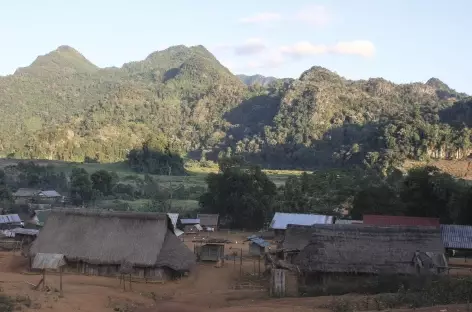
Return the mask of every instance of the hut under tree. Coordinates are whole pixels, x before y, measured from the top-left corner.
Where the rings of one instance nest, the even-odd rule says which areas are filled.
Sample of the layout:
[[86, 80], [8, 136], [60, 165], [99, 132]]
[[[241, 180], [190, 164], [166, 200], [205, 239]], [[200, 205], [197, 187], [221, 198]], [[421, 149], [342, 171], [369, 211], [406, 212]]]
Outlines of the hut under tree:
[[67, 259], [67, 265], [65, 271], [81, 273], [90, 275], [115, 276], [120, 275], [120, 267], [124, 260], [133, 266], [132, 276], [148, 279], [159, 280], [164, 280], [179, 276], [189, 271], [195, 263], [195, 256], [174, 233], [172, 223], [166, 214], [97, 211], [85, 209], [60, 209], [52, 210], [43, 228], [34, 242], [30, 250], [30, 256], [34, 257], [37, 253], [48, 253], [63, 254]]

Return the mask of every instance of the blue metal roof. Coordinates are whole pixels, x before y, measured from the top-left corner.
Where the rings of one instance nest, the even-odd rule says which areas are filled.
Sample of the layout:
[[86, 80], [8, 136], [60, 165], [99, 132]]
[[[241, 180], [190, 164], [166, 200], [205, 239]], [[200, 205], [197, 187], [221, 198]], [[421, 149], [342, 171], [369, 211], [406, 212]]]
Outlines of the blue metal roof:
[[181, 224], [187, 224], [185, 225], [192, 224], [200, 224], [200, 219], [181, 219]]
[[21, 223], [21, 220], [18, 214], [9, 214], [7, 215], [0, 215], [0, 224]]
[[460, 249], [472, 249], [472, 226], [460, 225], [441, 225], [441, 234], [443, 242], [445, 248]]
[[256, 244], [260, 246], [261, 247], [269, 247], [270, 245], [270, 243], [269, 243], [263, 239], [254, 235], [250, 235], [252, 236], [247, 237], [247, 240], [251, 241], [251, 242]]
[[284, 213], [276, 212], [274, 216], [270, 225], [270, 228], [280, 230], [285, 230], [288, 224], [299, 225], [304, 225], [308, 226], [316, 224], [333, 224], [333, 218], [332, 216], [312, 214], [304, 214], [288, 213]]

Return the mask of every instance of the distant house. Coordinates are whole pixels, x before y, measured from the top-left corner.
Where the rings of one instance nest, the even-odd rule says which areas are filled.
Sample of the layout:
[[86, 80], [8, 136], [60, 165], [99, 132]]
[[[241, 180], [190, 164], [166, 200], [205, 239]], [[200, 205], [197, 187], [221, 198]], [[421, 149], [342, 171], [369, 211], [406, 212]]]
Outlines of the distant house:
[[295, 258], [293, 263], [305, 272], [373, 274], [396, 274], [441, 273], [447, 266], [447, 262], [444, 256], [444, 248], [439, 229], [431, 227], [380, 226], [352, 225], [321, 225], [311, 228], [311, 237], [308, 244]]
[[0, 215], [0, 230], [9, 230], [15, 228], [20, 227], [24, 225], [21, 219], [18, 214], [7, 214], [5, 215]]
[[330, 282], [336, 285], [352, 283], [353, 286], [359, 285], [359, 279], [364, 278], [368, 279], [373, 276], [404, 275], [424, 274], [429, 275], [440, 274], [446, 272], [448, 266], [439, 229], [434, 227], [390, 226], [373, 226], [357, 224], [301, 226], [294, 231], [287, 230], [285, 238], [291, 240], [286, 242], [284, 247], [301, 250], [291, 258], [291, 263], [285, 262], [287, 267], [295, 267], [298, 277], [298, 289], [303, 292], [312, 287], [329, 287]]
[[211, 230], [215, 231], [218, 229], [219, 215], [220, 214], [197, 214], [197, 217], [200, 221], [200, 225], [206, 230]]
[[30, 203], [33, 199], [40, 191], [41, 190], [29, 188], [19, 188], [14, 194], [13, 192], [13, 197], [16, 205], [17, 204], [26, 204]]
[[438, 228], [440, 227], [440, 223], [438, 218], [417, 217], [403, 216], [398, 216], [376, 215], [363, 215], [363, 224], [367, 225], [390, 226], [430, 226]]
[[249, 254], [252, 256], [261, 256], [265, 254], [266, 250], [270, 245], [270, 243], [269, 243], [260, 237], [256, 236], [257, 235], [253, 235], [246, 238], [249, 242]]
[[274, 230], [276, 235], [283, 235], [289, 224], [298, 225], [309, 226], [317, 224], [333, 224], [333, 216], [322, 215], [314, 214], [308, 214], [286, 213], [276, 212], [270, 224], [270, 229]]
[[462, 225], [440, 225], [441, 232], [441, 236], [443, 241], [444, 246], [450, 255], [453, 254], [453, 251], [465, 251], [469, 252], [472, 251], [472, 226]]
[[224, 258], [225, 248], [225, 244], [223, 243], [213, 243], [209, 242], [211, 243], [206, 243], [201, 246], [197, 246], [196, 249], [196, 253], [199, 261], [212, 261], [216, 262], [221, 260]]
[[132, 268], [132, 276], [158, 280], [165, 280], [189, 271], [195, 263], [195, 254], [173, 233], [171, 221], [167, 214], [120, 212], [109, 212], [84, 209], [61, 209], [51, 211], [45, 225], [32, 245], [29, 254], [33, 259], [37, 253], [63, 254], [67, 260], [66, 271], [81, 273], [91, 275], [116, 276], [122, 268]]
[[63, 198], [63, 196], [56, 191], [54, 190], [46, 190], [38, 192], [35, 198], [38, 203], [48, 204], [52, 204], [59, 203]]
[[188, 234], [193, 233], [197, 233], [203, 230], [203, 229], [200, 224], [200, 219], [180, 219], [180, 222], [183, 227], [183, 231]]

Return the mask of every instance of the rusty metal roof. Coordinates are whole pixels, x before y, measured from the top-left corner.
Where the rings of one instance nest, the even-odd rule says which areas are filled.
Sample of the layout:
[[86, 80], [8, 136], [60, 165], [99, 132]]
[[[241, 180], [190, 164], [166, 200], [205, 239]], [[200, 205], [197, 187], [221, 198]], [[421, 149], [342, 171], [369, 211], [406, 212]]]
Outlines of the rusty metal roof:
[[369, 225], [392, 226], [398, 225], [407, 226], [431, 226], [439, 228], [440, 227], [440, 223], [438, 218], [415, 217], [405, 216], [398, 216], [376, 215], [363, 215], [363, 224]]

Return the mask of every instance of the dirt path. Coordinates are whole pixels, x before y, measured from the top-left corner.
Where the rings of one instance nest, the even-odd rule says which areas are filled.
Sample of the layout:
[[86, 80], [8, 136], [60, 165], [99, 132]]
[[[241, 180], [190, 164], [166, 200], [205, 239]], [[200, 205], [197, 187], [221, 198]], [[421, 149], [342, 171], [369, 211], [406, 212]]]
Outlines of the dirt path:
[[[51, 292], [35, 291], [26, 283], [37, 284], [42, 276], [35, 274], [25, 274], [24, 269], [28, 262], [18, 254], [0, 252], [0, 291], [14, 298], [23, 311], [40, 311], [61, 312], [69, 311], [92, 312], [191, 312], [211, 311], [224, 312], [314, 312], [331, 312], [323, 307], [332, 301], [332, 297], [269, 299], [267, 289], [258, 289], [238, 290], [234, 289], [234, 285], [240, 282], [239, 266], [234, 267], [232, 262], [227, 263], [221, 268], [215, 268], [212, 264], [199, 265], [196, 271], [187, 278], [163, 284], [157, 283], [133, 283], [132, 290], [123, 291], [118, 279], [93, 276], [73, 275], [64, 275], [63, 280], [64, 297], [60, 297], [59, 290], [59, 276], [52, 274], [46, 275], [46, 284], [51, 288]], [[464, 306], [433, 307], [416, 310], [423, 312], [455, 312], [470, 311]], [[249, 272], [253, 271], [253, 262], [246, 261], [243, 265], [243, 271]]]

